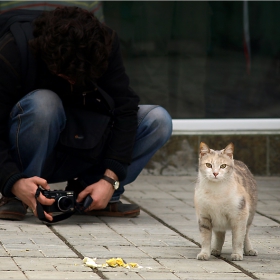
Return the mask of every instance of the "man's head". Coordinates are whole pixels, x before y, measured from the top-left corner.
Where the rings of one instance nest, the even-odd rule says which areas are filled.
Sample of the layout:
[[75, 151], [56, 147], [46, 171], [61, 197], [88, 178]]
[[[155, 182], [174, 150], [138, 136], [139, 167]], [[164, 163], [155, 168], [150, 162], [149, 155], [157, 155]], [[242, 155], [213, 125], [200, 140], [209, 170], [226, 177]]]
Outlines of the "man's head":
[[34, 40], [30, 41], [30, 45], [35, 54], [44, 60], [48, 67], [54, 74], [58, 75], [72, 83], [79, 84], [83, 84], [88, 80], [92, 80], [96, 79], [102, 75], [106, 69], [108, 64], [108, 59], [111, 46], [111, 38], [105, 26], [97, 20], [97, 18], [90, 12], [77, 7], [65, 7], [57, 8], [52, 11], [46, 11], [34, 21]]

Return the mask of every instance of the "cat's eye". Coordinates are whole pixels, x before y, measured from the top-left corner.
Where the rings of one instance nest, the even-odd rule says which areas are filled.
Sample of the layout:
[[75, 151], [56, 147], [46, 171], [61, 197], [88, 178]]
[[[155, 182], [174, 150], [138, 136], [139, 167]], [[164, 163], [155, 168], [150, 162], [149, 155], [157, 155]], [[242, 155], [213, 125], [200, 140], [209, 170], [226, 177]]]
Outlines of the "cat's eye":
[[219, 167], [223, 169], [226, 168], [227, 165], [225, 164], [223, 164]]
[[206, 167], [211, 168], [212, 168], [212, 165], [210, 163], [206, 163]]

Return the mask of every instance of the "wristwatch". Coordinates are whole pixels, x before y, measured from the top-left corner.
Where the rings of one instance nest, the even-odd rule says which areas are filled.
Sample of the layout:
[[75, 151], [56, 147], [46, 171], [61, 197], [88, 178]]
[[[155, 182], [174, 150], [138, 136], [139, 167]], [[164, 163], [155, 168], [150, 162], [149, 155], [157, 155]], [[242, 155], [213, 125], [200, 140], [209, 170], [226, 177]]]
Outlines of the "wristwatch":
[[119, 181], [113, 179], [105, 175], [103, 175], [103, 178], [101, 178], [112, 184], [113, 187], [116, 191], [119, 187]]

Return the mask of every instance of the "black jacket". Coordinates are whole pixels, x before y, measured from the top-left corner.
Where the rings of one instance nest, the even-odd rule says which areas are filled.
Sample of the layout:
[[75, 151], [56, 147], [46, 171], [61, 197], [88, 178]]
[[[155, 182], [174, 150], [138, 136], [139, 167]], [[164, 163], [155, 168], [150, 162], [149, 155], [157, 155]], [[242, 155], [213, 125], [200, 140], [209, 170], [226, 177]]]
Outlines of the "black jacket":
[[[107, 92], [113, 99], [115, 104], [114, 115], [114, 124], [108, 146], [103, 163], [104, 168], [109, 168], [117, 174], [120, 180], [124, 179], [126, 175], [126, 170], [131, 161], [132, 152], [134, 144], [137, 126], [137, 115], [139, 98], [129, 86], [129, 79], [125, 71], [121, 55], [119, 39], [115, 31], [108, 67], [106, 71], [95, 83], [95, 94], [98, 96], [100, 90]], [[11, 189], [14, 183], [21, 178], [26, 177], [23, 171], [19, 170], [9, 152], [8, 129], [8, 125], [9, 115], [12, 108], [26, 93], [23, 89], [21, 74], [21, 61], [19, 51], [14, 41], [12, 34], [6, 33], [0, 40], [0, 191], [5, 196], [13, 196]], [[79, 102], [85, 102], [87, 106], [91, 106], [87, 100], [90, 96], [75, 95], [73, 99], [73, 90], [68, 82], [61, 78], [52, 74], [42, 61], [37, 61], [36, 82], [34, 89], [43, 88], [52, 90], [58, 94], [65, 105], [72, 104], [80, 105]]]

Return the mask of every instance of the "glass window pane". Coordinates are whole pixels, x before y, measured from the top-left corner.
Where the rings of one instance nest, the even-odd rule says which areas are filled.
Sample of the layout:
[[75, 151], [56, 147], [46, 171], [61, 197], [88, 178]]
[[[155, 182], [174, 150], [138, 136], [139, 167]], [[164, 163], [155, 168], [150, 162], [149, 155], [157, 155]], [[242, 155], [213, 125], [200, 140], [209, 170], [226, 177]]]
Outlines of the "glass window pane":
[[280, 2], [276, 1], [103, 1], [103, 10], [105, 22], [117, 31], [120, 37], [125, 66], [131, 79], [131, 85], [141, 98], [141, 103], [155, 103], [164, 106], [171, 114], [172, 118], [280, 118], [279, 76], [280, 64], [279, 50], [280, 44]]

